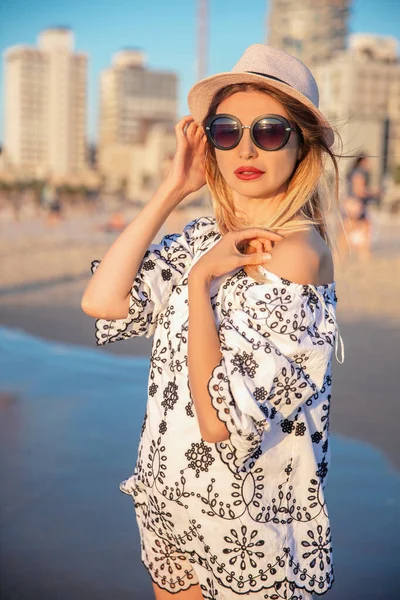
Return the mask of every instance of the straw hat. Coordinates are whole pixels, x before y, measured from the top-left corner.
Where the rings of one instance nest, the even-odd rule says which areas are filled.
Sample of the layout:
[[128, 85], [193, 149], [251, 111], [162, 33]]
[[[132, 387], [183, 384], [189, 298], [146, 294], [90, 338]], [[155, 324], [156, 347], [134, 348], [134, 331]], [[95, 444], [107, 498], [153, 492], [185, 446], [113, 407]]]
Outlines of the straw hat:
[[325, 137], [328, 148], [334, 143], [334, 133], [330, 125], [318, 108], [319, 102], [319, 93], [317, 84], [312, 74], [305, 64], [293, 56], [277, 48], [264, 44], [253, 44], [247, 48], [242, 56], [230, 72], [225, 72], [210, 76], [195, 83], [188, 92], [188, 104], [190, 112], [194, 120], [198, 125], [202, 125], [212, 100], [216, 93], [222, 88], [235, 83], [267, 83], [271, 86], [282, 91], [301, 102], [313, 111], [325, 129]]

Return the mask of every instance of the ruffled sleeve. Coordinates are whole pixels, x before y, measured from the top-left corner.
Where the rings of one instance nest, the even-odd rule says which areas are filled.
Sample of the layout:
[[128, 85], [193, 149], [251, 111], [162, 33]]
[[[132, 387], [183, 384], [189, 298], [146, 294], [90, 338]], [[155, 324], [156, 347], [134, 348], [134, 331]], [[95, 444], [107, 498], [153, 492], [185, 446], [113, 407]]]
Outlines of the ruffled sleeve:
[[224, 422], [229, 432], [229, 442], [236, 471], [246, 471], [262, 452], [262, 445], [267, 436], [273, 436], [277, 444], [285, 434], [290, 434], [294, 426], [290, 417], [306, 402], [317, 401], [319, 393], [329, 376], [335, 332], [335, 324], [330, 315], [313, 303], [313, 298], [285, 296], [275, 287], [275, 292], [254, 300], [247, 309], [235, 309], [221, 321], [219, 332], [222, 356], [218, 365], [214, 368], [208, 383], [208, 391], [219, 418]]
[[[159, 315], [167, 303], [172, 292], [190, 267], [199, 243], [214, 223], [213, 217], [199, 217], [189, 222], [184, 228], [182, 233], [174, 233], [165, 235], [159, 243], [151, 244], [144, 255], [130, 291], [130, 302], [128, 314], [126, 318], [112, 320], [102, 319], [96, 319], [95, 323], [96, 335], [96, 345], [102, 345], [121, 340], [125, 340], [135, 336], [143, 336], [150, 338], [154, 333]], [[101, 261], [95, 259], [91, 264], [91, 271], [93, 275]]]

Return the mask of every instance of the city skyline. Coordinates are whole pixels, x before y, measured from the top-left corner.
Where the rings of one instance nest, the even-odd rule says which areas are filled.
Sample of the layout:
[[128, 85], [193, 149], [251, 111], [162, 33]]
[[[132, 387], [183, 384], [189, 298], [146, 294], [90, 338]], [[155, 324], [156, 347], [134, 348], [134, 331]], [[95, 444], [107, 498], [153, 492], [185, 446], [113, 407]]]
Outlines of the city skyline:
[[[112, 11], [109, 5], [99, 10], [99, 4], [89, 2], [80, 6], [74, 1], [67, 6], [55, 6], [47, 1], [39, 2], [32, 13], [26, 13], [26, 4], [18, 0], [0, 8], [0, 21], [6, 25], [0, 36], [0, 46], [2, 54], [2, 75], [0, 85], [0, 143], [4, 144], [4, 53], [7, 47], [20, 44], [36, 47], [38, 34], [47, 27], [66, 26], [74, 32], [76, 51], [89, 53], [87, 90], [88, 95], [87, 139], [89, 143], [98, 143], [99, 84], [101, 71], [109, 67], [114, 54], [124, 48], [134, 47], [142, 49], [146, 55], [149, 69], [164, 69], [176, 72], [180, 81], [179, 89], [178, 118], [188, 113], [186, 98], [188, 90], [196, 80], [196, 20], [197, 2], [177, 1], [173, 3], [173, 11], [165, 11], [165, 4], [158, 0], [153, 0], [151, 19], [147, 19], [148, 7], [121, 0], [118, 5], [119, 11]], [[226, 15], [221, 3], [210, 1], [210, 7], [208, 75], [221, 71], [229, 71], [245, 48], [252, 43], [264, 43], [267, 32], [268, 1], [254, 0], [250, 14], [239, 0], [232, 0], [229, 11]], [[354, 0], [349, 20], [349, 33], [363, 32], [398, 37], [396, 24], [400, 21], [400, 4], [394, 0], [382, 1], [378, 15], [374, 13], [374, 0]], [[106, 30], [106, 22], [110, 28], [104, 40], [100, 34]], [[130, 23], [135, 15], [137, 20], [129, 31]], [[171, 34], [166, 40], [163, 31], [167, 31]], [[117, 31], [112, 30], [115, 24]]]

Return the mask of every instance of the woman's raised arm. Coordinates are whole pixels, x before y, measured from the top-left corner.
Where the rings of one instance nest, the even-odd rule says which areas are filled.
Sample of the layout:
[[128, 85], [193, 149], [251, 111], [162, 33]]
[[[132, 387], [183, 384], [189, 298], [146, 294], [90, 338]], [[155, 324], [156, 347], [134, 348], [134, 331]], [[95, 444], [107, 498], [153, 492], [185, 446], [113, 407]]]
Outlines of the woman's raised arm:
[[206, 183], [203, 163], [205, 138], [201, 128], [194, 123], [191, 116], [185, 116], [176, 125], [177, 148], [170, 172], [153, 197], [141, 210], [110, 247], [99, 265], [85, 290], [81, 302], [82, 310], [90, 316], [103, 319], [121, 319], [127, 317], [130, 303], [130, 290], [144, 255], [155, 236], [171, 212], [188, 194], [202, 187]]
[[169, 215], [182, 199], [181, 193], [166, 180], [159, 188], [155, 194], [117, 238], [104, 256], [85, 290], [81, 303], [82, 310], [87, 314], [93, 317], [107, 319], [118, 319], [126, 317], [128, 313], [130, 299], [129, 294], [140, 264], [147, 249], [155, 236]]

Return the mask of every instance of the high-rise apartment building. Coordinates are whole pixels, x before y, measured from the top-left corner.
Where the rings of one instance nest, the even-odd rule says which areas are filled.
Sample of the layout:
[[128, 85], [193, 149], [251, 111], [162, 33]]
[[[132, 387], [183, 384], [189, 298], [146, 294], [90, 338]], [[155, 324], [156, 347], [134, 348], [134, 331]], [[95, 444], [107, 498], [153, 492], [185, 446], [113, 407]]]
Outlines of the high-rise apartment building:
[[285, 51], [295, 56], [310, 67], [319, 62], [329, 59], [338, 51], [345, 49], [347, 41], [349, 9], [351, 0], [270, 0], [270, 8], [267, 27], [268, 31], [267, 39], [269, 44]]
[[138, 142], [141, 138], [143, 121], [162, 122], [175, 122], [177, 111], [177, 77], [175, 73], [147, 69], [145, 64], [146, 58], [142, 51], [135, 49], [121, 51], [114, 56], [112, 66], [101, 73], [100, 92], [100, 100], [99, 143], [100, 147], [111, 144], [130, 144]]
[[[134, 177], [133, 172], [139, 165], [136, 159], [133, 167], [132, 158], [138, 148], [148, 145], [152, 129], [157, 128], [159, 142], [162, 146], [162, 130], [170, 131], [177, 122], [177, 75], [173, 72], [147, 69], [145, 53], [138, 49], [125, 49], [114, 55], [111, 67], [102, 72], [100, 84], [99, 136], [98, 159], [99, 169], [108, 181], [120, 181]], [[154, 170], [147, 160], [146, 173], [155, 175], [160, 166], [157, 158], [161, 151], [153, 154]], [[166, 144], [169, 153], [171, 144], [169, 139]], [[171, 136], [171, 132], [165, 135]]]
[[110, 144], [130, 144], [138, 142], [141, 136], [141, 125], [143, 121], [162, 122], [175, 122], [177, 109], [177, 74], [162, 71], [148, 70], [145, 65], [146, 56], [139, 50], [123, 50], [115, 55], [112, 66], [101, 73], [100, 88], [100, 94], [99, 141], [100, 147]]
[[[320, 95], [320, 108], [332, 124], [337, 127], [342, 139], [345, 153], [356, 153], [362, 150], [371, 156], [372, 177], [374, 185], [379, 185], [384, 172], [393, 170], [400, 162], [400, 60], [398, 48], [398, 42], [395, 38], [364, 34], [352, 34], [349, 39], [349, 49], [339, 53], [332, 59], [315, 67], [313, 71], [319, 87]], [[341, 161], [341, 168], [348, 169], [349, 161]]]
[[4, 146], [8, 161], [15, 168], [37, 176], [55, 176], [76, 173], [86, 168], [86, 89], [87, 55], [83, 53], [74, 53], [74, 36], [72, 31], [63, 27], [45, 29], [39, 36], [37, 49], [23, 45], [12, 46], [5, 51], [5, 112], [4, 116], [5, 132]]

